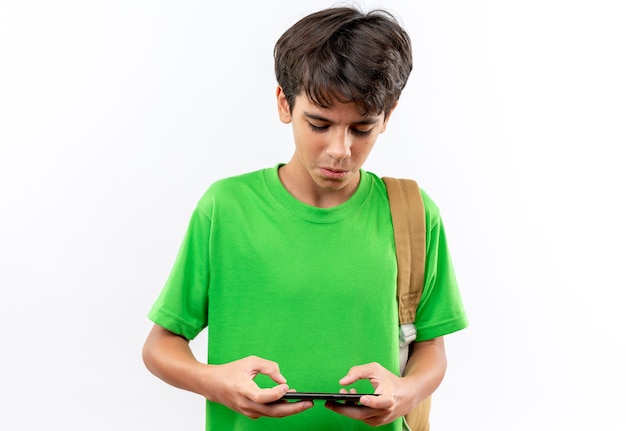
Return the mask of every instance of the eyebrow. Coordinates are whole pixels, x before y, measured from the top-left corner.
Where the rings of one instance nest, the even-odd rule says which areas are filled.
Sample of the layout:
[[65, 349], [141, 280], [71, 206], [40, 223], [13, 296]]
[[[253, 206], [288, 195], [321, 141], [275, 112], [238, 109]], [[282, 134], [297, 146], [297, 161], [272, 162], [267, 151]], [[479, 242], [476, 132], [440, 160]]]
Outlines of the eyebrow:
[[[304, 115], [308, 118], [314, 120], [322, 122], [333, 123], [332, 121], [322, 116], [321, 116], [304, 111]], [[376, 117], [368, 117], [360, 121], [358, 121], [352, 124], [361, 125], [369, 125], [377, 123], [379, 119]]]

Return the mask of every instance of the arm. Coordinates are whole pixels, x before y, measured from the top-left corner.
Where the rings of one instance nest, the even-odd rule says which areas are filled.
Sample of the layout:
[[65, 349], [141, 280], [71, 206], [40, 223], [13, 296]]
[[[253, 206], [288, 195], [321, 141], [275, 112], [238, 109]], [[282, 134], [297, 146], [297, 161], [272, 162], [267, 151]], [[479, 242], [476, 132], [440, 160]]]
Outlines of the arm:
[[434, 339], [421, 342], [412, 343], [409, 359], [405, 371], [405, 378], [410, 378], [412, 382], [410, 384], [416, 388], [417, 392], [415, 396], [414, 403], [409, 411], [419, 403], [432, 394], [440, 385], [444, 377], [447, 366], [447, 360], [445, 351], [444, 338], [440, 337]]
[[345, 386], [349, 385], [360, 379], [369, 379], [375, 389], [375, 393], [382, 395], [375, 397], [363, 396], [360, 401], [363, 406], [352, 406], [329, 402], [326, 406], [336, 412], [353, 418], [361, 420], [370, 425], [377, 426], [389, 423], [406, 414], [435, 391], [443, 379], [447, 365], [443, 336], [427, 341], [413, 343], [404, 376], [398, 377], [378, 364], [374, 363], [353, 367], [344, 378], [339, 381], [340, 385]]
[[[253, 356], [222, 365], [209, 365], [197, 361], [190, 348], [188, 340], [158, 325], [154, 325], [143, 347], [143, 360], [149, 371], [166, 382], [176, 387], [196, 393], [211, 401], [220, 403], [251, 418], [257, 418], [262, 416], [281, 417], [298, 413], [312, 406], [312, 402], [284, 403], [268, 404], [279, 400], [289, 388], [276, 363]], [[278, 384], [272, 388], [260, 389], [253, 380], [258, 373], [268, 375]]]

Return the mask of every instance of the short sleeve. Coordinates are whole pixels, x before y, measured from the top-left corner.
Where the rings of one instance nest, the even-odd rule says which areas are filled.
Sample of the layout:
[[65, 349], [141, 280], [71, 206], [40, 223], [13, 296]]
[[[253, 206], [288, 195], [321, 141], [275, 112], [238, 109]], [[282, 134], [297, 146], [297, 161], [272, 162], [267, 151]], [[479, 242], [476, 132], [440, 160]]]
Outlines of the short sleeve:
[[426, 256], [423, 293], [417, 310], [415, 323], [417, 335], [416, 341], [422, 341], [431, 339], [457, 331], [467, 327], [468, 322], [463, 305], [446, 239], [445, 229], [438, 209], [428, 195], [422, 189], [422, 195], [425, 205], [427, 234], [426, 241]]
[[155, 323], [190, 340], [194, 338], [207, 326], [208, 313], [209, 261], [209, 242], [211, 226], [211, 220], [197, 207], [190, 220], [187, 231], [170, 274], [163, 289], [149, 312], [148, 317]]

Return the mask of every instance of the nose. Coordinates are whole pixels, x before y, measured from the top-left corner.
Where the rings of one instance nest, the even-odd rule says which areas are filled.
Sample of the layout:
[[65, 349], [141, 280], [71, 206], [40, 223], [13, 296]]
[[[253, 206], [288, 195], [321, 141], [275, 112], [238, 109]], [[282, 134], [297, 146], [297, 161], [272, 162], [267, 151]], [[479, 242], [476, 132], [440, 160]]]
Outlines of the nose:
[[349, 131], [339, 131], [336, 135], [332, 137], [327, 147], [327, 154], [331, 157], [336, 160], [343, 160], [347, 158], [351, 155], [351, 139]]

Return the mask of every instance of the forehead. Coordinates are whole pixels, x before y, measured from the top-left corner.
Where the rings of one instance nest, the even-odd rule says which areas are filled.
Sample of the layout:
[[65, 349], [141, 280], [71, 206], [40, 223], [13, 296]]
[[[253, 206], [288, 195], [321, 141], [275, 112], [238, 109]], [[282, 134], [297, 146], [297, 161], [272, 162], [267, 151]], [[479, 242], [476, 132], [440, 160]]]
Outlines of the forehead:
[[308, 118], [324, 121], [344, 121], [353, 123], [368, 124], [372, 124], [378, 122], [383, 116], [383, 114], [364, 114], [360, 106], [354, 102], [344, 102], [334, 99], [328, 107], [322, 106], [310, 100], [305, 94], [302, 93], [296, 97], [294, 108], [294, 114], [300, 111]]

